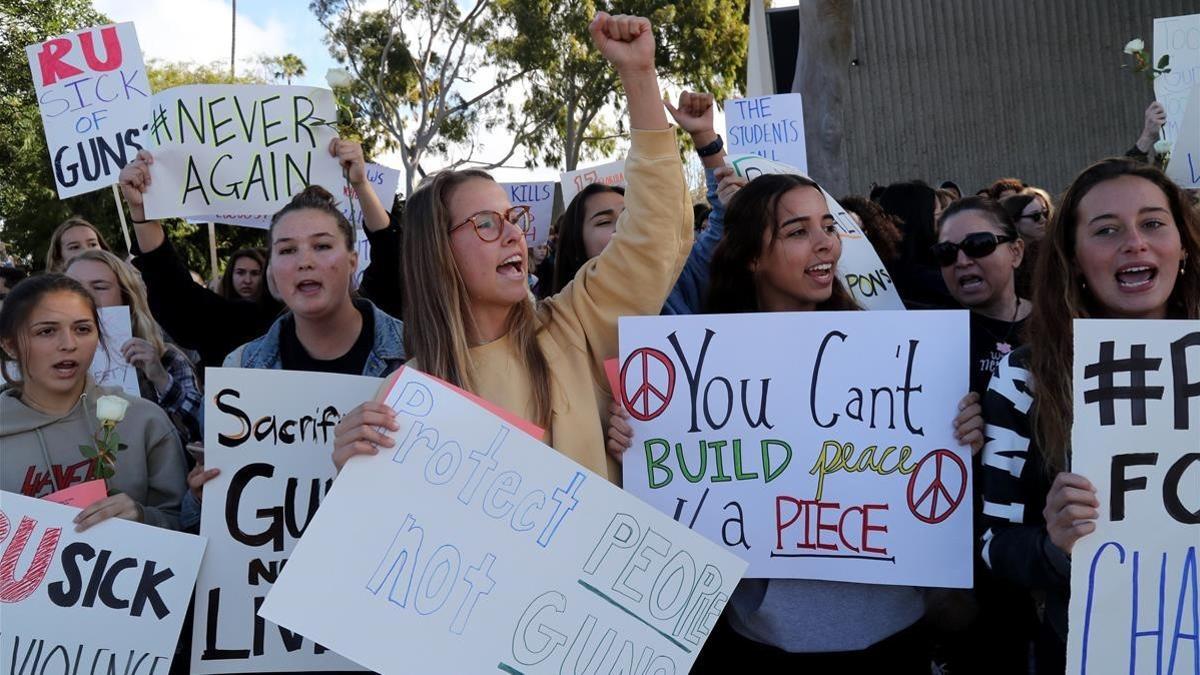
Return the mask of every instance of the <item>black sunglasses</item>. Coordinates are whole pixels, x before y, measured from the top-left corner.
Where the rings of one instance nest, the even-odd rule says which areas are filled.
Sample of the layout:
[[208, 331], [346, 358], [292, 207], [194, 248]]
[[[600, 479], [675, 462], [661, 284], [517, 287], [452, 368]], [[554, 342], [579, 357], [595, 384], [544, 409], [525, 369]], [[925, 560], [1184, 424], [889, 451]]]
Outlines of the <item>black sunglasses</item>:
[[1028, 214], [1023, 214], [1021, 217], [1022, 219], [1027, 218], [1032, 220], [1036, 223], [1039, 223], [1048, 220], [1048, 212], [1044, 210], [1032, 213]]
[[1014, 241], [1017, 237], [1006, 235], [999, 235], [989, 232], [977, 232], [966, 236], [960, 243], [940, 242], [931, 247], [931, 251], [939, 264], [944, 267], [953, 265], [957, 259], [957, 254], [960, 249], [969, 257], [975, 259], [985, 257], [994, 252], [999, 244]]

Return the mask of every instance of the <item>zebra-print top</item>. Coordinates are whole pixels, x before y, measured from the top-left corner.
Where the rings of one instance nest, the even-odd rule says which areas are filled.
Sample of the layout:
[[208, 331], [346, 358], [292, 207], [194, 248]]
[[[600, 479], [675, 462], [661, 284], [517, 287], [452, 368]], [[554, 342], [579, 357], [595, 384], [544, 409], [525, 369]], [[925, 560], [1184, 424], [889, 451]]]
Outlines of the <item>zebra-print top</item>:
[[1045, 619], [1065, 643], [1070, 575], [1070, 558], [1050, 541], [1043, 516], [1046, 499], [1053, 480], [1046, 470], [1042, 455], [1031, 434], [1031, 411], [1036, 401], [1029, 370], [1029, 348], [1023, 347], [1006, 356], [991, 379], [982, 403], [986, 440], [982, 453], [982, 559], [996, 575], [1028, 589], [1042, 591], [1045, 596]]

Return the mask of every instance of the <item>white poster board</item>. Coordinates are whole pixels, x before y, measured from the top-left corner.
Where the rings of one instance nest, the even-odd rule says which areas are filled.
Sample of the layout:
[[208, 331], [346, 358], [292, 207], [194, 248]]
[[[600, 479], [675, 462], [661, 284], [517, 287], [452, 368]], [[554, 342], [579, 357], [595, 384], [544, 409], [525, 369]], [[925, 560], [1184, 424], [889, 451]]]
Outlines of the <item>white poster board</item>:
[[89, 371], [96, 383], [101, 385], [121, 387], [130, 396], [141, 397], [136, 368], [128, 363], [122, 355], [121, 348], [132, 336], [131, 314], [128, 305], [99, 308], [101, 330], [103, 337], [103, 343], [96, 351]]
[[152, 188], [145, 193], [146, 218], [205, 216], [215, 213], [273, 214], [311, 183], [335, 191], [346, 182], [339, 165], [327, 150], [336, 133], [333, 123], [337, 116], [332, 92], [312, 87], [260, 85], [185, 85], [154, 94], [149, 136], [155, 160], [151, 166]]
[[[842, 245], [842, 252], [836, 268], [837, 275], [846, 289], [865, 310], [901, 310], [905, 308], [890, 274], [862, 229], [838, 202], [822, 187], [822, 193], [836, 222]], [[795, 167], [765, 159], [754, 155], [728, 155], [725, 162], [734, 168], [738, 175], [751, 179], [761, 174], [791, 174], [809, 177]]]
[[624, 166], [626, 160], [620, 159], [611, 162], [566, 172], [560, 174], [560, 182], [563, 193], [563, 203], [564, 209], [568, 207], [575, 196], [587, 186], [593, 183], [601, 183], [606, 185], [624, 187], [626, 183]]
[[526, 235], [527, 244], [531, 248], [545, 244], [548, 239], [551, 226], [553, 221], [554, 198], [556, 183], [553, 181], [538, 181], [534, 182], [508, 183], [500, 184], [508, 191], [510, 201], [513, 206], [522, 205], [528, 206], [532, 218], [530, 228]]
[[[386, 399], [399, 413], [396, 446], [373, 457], [356, 458], [345, 467], [262, 608], [261, 615], [312, 637], [379, 673], [545, 673], [582, 672], [592, 654], [605, 673], [686, 673], [745, 568], [745, 564], [428, 376], [405, 367]], [[579, 658], [585, 642], [590, 656]]]
[[133, 673], [165, 675], [169, 670], [204, 549], [202, 538], [112, 517], [80, 534], [72, 521], [80, 509], [7, 492], [0, 492], [0, 543], [4, 552], [4, 573], [0, 578], [0, 622], [0, 665], [5, 673]]
[[114, 184], [121, 169], [144, 145], [150, 109], [150, 89], [133, 22], [88, 28], [26, 47], [59, 199], [64, 199]]
[[1182, 126], [1189, 94], [1200, 78], [1200, 13], [1171, 17], [1156, 18], [1153, 23], [1153, 57], [1155, 65], [1163, 55], [1169, 55], [1170, 72], [1155, 78], [1154, 85], [1156, 100], [1163, 104], [1168, 118], [1162, 134], [1168, 140], [1174, 142], [1182, 129], [1187, 128]]
[[1183, 124], [1178, 128], [1172, 144], [1170, 159], [1166, 169], [1167, 176], [1186, 189], [1200, 189], [1200, 86], [1196, 86], [1191, 89], [1183, 119]]
[[1072, 553], [1067, 672], [1073, 675], [1108, 673], [1145, 673], [1200, 674], [1200, 613], [1200, 572], [1200, 321], [1074, 320], [1074, 415], [1071, 470], [1088, 478], [1096, 488], [1100, 507], [1095, 531], [1076, 541]]
[[749, 562], [748, 577], [814, 579], [882, 584], [970, 588], [972, 584], [972, 524], [971, 453], [953, 438], [953, 420], [968, 389], [968, 312], [959, 310], [922, 312], [917, 322], [898, 312], [808, 312], [620, 318], [619, 396], [634, 429], [633, 441], [623, 460], [624, 488]]
[[725, 102], [725, 110], [727, 149], [729, 155], [751, 154], [796, 167], [802, 173], [807, 173], [807, 158], [802, 96], [798, 92], [741, 99], [730, 99]]
[[205, 485], [200, 532], [210, 543], [196, 588], [191, 665], [192, 674], [356, 670], [356, 665], [306, 638], [256, 617], [256, 612], [311, 519], [336, 473], [331, 458], [334, 426], [344, 413], [377, 394], [380, 379], [332, 374], [228, 368], [206, 369], [205, 432], [205, 468], [219, 468], [222, 473]]

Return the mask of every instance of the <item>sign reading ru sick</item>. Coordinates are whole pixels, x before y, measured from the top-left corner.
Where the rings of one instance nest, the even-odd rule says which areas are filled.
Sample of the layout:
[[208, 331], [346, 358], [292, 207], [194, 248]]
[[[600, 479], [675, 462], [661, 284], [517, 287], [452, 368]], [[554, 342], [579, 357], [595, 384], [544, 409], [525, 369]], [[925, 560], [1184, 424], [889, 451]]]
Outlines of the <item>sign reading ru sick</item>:
[[958, 401], [968, 391], [967, 312], [923, 311], [920, 321], [907, 321], [904, 313], [847, 311], [621, 318], [619, 395], [631, 418], [635, 437], [623, 460], [624, 488], [750, 562], [749, 577], [814, 579], [918, 586], [971, 587], [972, 581], [971, 454], [952, 437]]
[[128, 675], [167, 675], [206, 542], [201, 538], [114, 518], [78, 534], [72, 521], [79, 509], [7, 492], [0, 492], [0, 546], [3, 552], [0, 568], [0, 603], [4, 628], [0, 632], [0, 670], [11, 675], [40, 675], [44, 673], [124, 673]]
[[332, 125], [337, 112], [331, 91], [309, 87], [253, 85], [187, 85], [154, 94], [149, 135], [155, 160], [151, 166], [152, 188], [145, 193], [146, 218], [205, 216], [226, 211], [246, 215], [273, 214], [308, 185], [317, 184], [337, 195], [345, 183], [341, 168], [327, 150], [336, 133]]
[[150, 88], [133, 24], [127, 23], [89, 28], [26, 47], [59, 197], [63, 199], [114, 184], [122, 167], [142, 148], [149, 115]]
[[396, 412], [400, 428], [392, 448], [348, 462], [302, 538], [260, 612], [262, 616], [315, 639], [364, 666], [382, 673], [647, 673], [663, 675], [686, 674], [746, 565], [431, 377], [407, 367], [395, 377], [384, 399]]
[[1121, 673], [1200, 674], [1200, 403], [1200, 321], [1078, 320], [1074, 321], [1074, 413], [1071, 467], [1095, 485], [1100, 506], [1095, 530], [1075, 543], [1072, 554], [1067, 673]]

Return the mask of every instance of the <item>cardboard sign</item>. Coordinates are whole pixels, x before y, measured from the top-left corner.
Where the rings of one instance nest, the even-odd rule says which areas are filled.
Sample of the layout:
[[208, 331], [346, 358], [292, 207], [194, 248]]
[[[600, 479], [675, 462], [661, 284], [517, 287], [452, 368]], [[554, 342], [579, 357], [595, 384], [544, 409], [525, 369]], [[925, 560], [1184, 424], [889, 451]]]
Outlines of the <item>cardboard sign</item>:
[[0, 633], [0, 662], [7, 673], [136, 673], [165, 675], [169, 670], [205, 545], [204, 539], [113, 517], [79, 534], [72, 521], [79, 509], [8, 492], [0, 492], [0, 539], [4, 561], [0, 577], [3, 629]]
[[144, 145], [150, 108], [150, 89], [133, 22], [88, 28], [26, 47], [58, 195], [61, 200], [115, 184], [120, 171]]
[[1166, 174], [1180, 186], [1186, 189], [1200, 189], [1200, 86], [1194, 86], [1191, 91], [1182, 124], [1175, 135], [1169, 163], [1166, 168]]
[[100, 322], [103, 339], [102, 346], [96, 350], [89, 372], [97, 384], [120, 387], [130, 396], [137, 397], [141, 395], [135, 366], [129, 364], [122, 355], [121, 349], [132, 337], [131, 315], [129, 306], [113, 306], [99, 308]]
[[542, 181], [538, 182], [508, 183], [500, 184], [508, 191], [510, 201], [513, 206], [522, 205], [528, 206], [532, 218], [530, 228], [526, 235], [527, 245], [532, 248], [546, 243], [553, 223], [554, 197], [556, 183], [552, 181]]
[[1163, 55], [1169, 55], [1170, 72], [1157, 77], [1154, 82], [1156, 100], [1163, 104], [1168, 119], [1162, 131], [1165, 138], [1174, 143], [1182, 131], [1187, 128], [1183, 121], [1190, 93], [1200, 78], [1200, 13], [1173, 17], [1156, 18], [1153, 23], [1153, 48], [1155, 65]]
[[[889, 273], [862, 229], [838, 202], [822, 188], [822, 193], [836, 222], [842, 245], [842, 252], [836, 268], [837, 275], [844, 286], [862, 308], [870, 310], [901, 310], [906, 309]], [[751, 179], [762, 174], [790, 174], [808, 177], [796, 167], [762, 158], [755, 155], [730, 155], [725, 159], [728, 165], [734, 168], [738, 175]]]
[[795, 167], [802, 173], [807, 173], [807, 159], [802, 96], [798, 92], [742, 99], [730, 99], [725, 102], [725, 109], [728, 149], [728, 155], [754, 154], [769, 160], [781, 162]]
[[336, 473], [331, 457], [334, 427], [344, 413], [376, 395], [381, 380], [366, 377], [286, 371], [206, 368], [205, 434], [205, 468], [220, 468], [221, 474], [205, 485], [200, 534], [209, 538], [209, 548], [196, 588], [191, 672], [201, 675], [215, 673], [357, 670], [355, 665], [305, 637], [259, 619], [256, 612], [310, 522]]
[[434, 379], [406, 367], [384, 399], [397, 411], [400, 428], [395, 447], [372, 457], [357, 458], [346, 465], [261, 609], [261, 616], [305, 634], [379, 673], [549, 673], [594, 671], [636, 673], [686, 673], [742, 574], [745, 564], [461, 396]]
[[629, 413], [635, 436], [623, 460], [624, 488], [750, 562], [749, 577], [812, 579], [915, 586], [972, 587], [971, 452], [953, 438], [953, 421], [968, 387], [968, 315], [967, 311], [923, 311], [919, 322], [899, 313], [842, 311], [620, 318], [620, 384], [616, 395]]
[[563, 193], [563, 202], [564, 208], [568, 207], [575, 196], [587, 186], [593, 183], [601, 183], [606, 185], [623, 187], [626, 183], [624, 169], [625, 160], [622, 159], [573, 171], [565, 172], [560, 175], [560, 182]]
[[273, 214], [311, 183], [320, 185], [336, 194], [345, 183], [341, 168], [327, 150], [335, 135], [336, 108], [331, 91], [310, 87], [254, 85], [189, 85], [172, 88], [154, 95], [149, 135], [155, 160], [151, 166], [152, 188], [145, 193], [146, 218], [205, 216], [215, 213]]
[[1070, 610], [1067, 673], [1164, 673], [1195, 675], [1200, 672], [1200, 572], [1200, 321], [1074, 320], [1074, 415], [1071, 470], [1088, 478], [1096, 488], [1100, 506], [1095, 531], [1076, 541], [1072, 553]]

